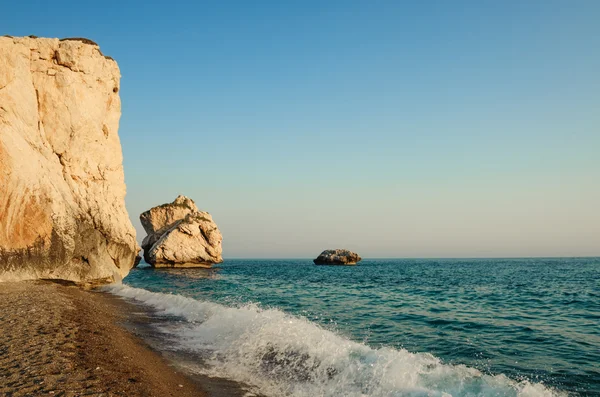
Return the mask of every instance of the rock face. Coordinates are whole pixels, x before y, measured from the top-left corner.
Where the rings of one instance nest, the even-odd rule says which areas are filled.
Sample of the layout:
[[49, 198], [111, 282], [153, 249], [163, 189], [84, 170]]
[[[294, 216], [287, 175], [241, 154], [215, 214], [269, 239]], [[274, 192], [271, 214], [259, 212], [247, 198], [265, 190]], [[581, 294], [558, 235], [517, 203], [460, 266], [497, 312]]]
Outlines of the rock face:
[[102, 55], [97, 44], [85, 39], [64, 39], [0, 37], [0, 282], [42, 278], [67, 280], [75, 282], [110, 282], [119, 280], [127, 275], [139, 250], [124, 201], [126, 192], [120, 142], [117, 132], [121, 112], [119, 89], [120, 71], [115, 61]]
[[210, 213], [199, 211], [193, 200], [180, 195], [171, 203], [155, 207], [141, 214], [140, 220], [147, 234], [142, 243], [145, 261], [155, 267], [210, 267], [214, 264], [222, 262], [222, 236]]
[[333, 250], [326, 250], [321, 253], [313, 262], [318, 265], [355, 265], [363, 259], [357, 254], [348, 250], [342, 249], [337, 249]]

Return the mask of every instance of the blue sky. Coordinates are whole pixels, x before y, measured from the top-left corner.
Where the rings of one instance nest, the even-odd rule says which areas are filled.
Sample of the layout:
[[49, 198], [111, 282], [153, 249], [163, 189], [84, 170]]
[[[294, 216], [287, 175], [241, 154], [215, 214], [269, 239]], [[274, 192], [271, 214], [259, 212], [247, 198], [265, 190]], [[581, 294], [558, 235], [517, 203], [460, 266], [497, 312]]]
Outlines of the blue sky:
[[346, 247], [369, 257], [574, 256], [600, 254], [600, 1], [271, 1], [169, 2], [105, 1], [94, 4], [78, 1], [47, 2], [22, 0], [4, 3], [0, 34], [90, 38], [100, 44], [102, 51], [116, 59], [121, 69], [122, 115], [120, 129], [128, 193], [126, 203], [141, 240], [143, 236], [137, 215], [151, 206], [171, 201], [180, 193], [193, 197], [201, 209], [211, 212], [224, 234], [224, 257], [313, 257], [326, 248]]

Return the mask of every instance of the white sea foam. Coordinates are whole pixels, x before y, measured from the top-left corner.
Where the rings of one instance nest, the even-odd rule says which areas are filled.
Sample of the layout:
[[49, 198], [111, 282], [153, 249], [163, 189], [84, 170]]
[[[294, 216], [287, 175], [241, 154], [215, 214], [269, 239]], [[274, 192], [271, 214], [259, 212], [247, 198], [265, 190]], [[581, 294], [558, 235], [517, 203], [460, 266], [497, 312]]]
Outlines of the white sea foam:
[[164, 314], [180, 316], [186, 320], [181, 326], [169, 329], [182, 349], [209, 354], [208, 368], [202, 370], [205, 374], [229, 378], [255, 386], [261, 393], [269, 396], [322, 397], [455, 396], [513, 396], [534, 397], [564, 395], [539, 383], [512, 380], [503, 375], [490, 376], [467, 366], [443, 364], [433, 355], [389, 348], [374, 349], [335, 334], [304, 318], [293, 316], [276, 309], [262, 309], [255, 305], [230, 307], [173, 294], [155, 293], [122, 285], [106, 287], [111, 293], [149, 305]]

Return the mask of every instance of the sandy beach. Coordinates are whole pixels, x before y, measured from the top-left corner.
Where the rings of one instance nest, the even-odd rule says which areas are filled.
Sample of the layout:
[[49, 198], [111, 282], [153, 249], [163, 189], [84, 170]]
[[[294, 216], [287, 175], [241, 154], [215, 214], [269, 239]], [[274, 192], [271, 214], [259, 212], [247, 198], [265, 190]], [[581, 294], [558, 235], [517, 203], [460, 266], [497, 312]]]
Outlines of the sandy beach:
[[127, 314], [118, 301], [100, 293], [84, 291], [76, 287], [41, 281], [33, 282], [3, 283], [0, 287], [0, 396], [36, 396], [41, 395], [64, 396], [206, 396], [205, 392], [199, 384], [174, 368], [161, 356], [119, 324]]

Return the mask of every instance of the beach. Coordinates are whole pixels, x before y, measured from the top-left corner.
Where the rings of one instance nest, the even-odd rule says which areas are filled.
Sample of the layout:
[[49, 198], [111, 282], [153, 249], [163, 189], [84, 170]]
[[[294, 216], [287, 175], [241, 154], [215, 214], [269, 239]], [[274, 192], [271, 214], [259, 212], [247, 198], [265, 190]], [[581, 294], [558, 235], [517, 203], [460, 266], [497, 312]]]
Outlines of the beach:
[[600, 183], [600, 112], [600, 1], [570, 2], [298, 2], [52, 2], [9, 1], [4, 5], [0, 41], [0, 397], [58, 396], [189, 397], [600, 397]]
[[41, 395], [64, 396], [203, 396], [207, 395], [198, 382], [189, 378], [170, 365], [167, 361], [119, 323], [125, 321], [128, 313], [128, 305], [105, 294], [82, 290], [77, 287], [42, 281], [31, 282], [3, 283], [0, 289], [0, 395], [13, 397]]
[[311, 260], [229, 260], [215, 270], [135, 268], [124, 282], [91, 290], [45, 280], [0, 284], [0, 396], [188, 396], [227, 397], [274, 396], [385, 397], [397, 395], [508, 396], [556, 397], [570, 395], [598, 395], [597, 332], [592, 320], [598, 315], [596, 283], [600, 258], [445, 260], [368, 259], [353, 267], [314, 266]]

